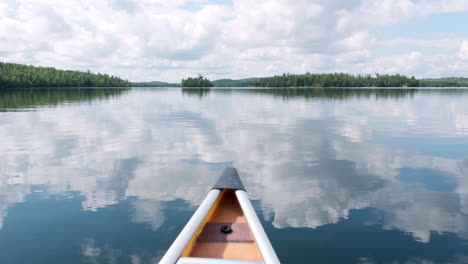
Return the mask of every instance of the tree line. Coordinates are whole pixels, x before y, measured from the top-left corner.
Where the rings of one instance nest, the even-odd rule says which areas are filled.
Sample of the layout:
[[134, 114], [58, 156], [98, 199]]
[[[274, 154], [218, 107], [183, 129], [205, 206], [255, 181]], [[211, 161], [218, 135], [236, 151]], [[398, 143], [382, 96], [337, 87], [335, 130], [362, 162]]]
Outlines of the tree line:
[[355, 76], [350, 74], [343, 73], [315, 74], [308, 73], [299, 75], [293, 74], [285, 74], [271, 77], [259, 78], [253, 81], [250, 86], [257, 87], [419, 87], [419, 81], [414, 76], [410, 77], [397, 74], [396, 75], [378, 74], [374, 76], [368, 75], [359, 75]]
[[[237, 80], [223, 79], [211, 81], [200, 75], [194, 78], [190, 77], [182, 80], [180, 86], [185, 87], [262, 87], [468, 87], [468, 78], [417, 79], [413, 76], [409, 77], [402, 75], [375, 74], [375, 76], [367, 75], [354, 75], [343, 73], [335, 73], [319, 74], [308, 73], [304, 74], [284, 74], [271, 77], [255, 78], [249, 78]], [[0, 62], [0, 88], [56, 87], [129, 87], [133, 84], [116, 76], [104, 74], [96, 74], [89, 72], [85, 72], [64, 70], [60, 70], [50, 67], [38, 67], [26, 65]], [[134, 86], [171, 87], [179, 86], [180, 84], [160, 82], [148, 82], [146, 83], [133, 83]]]
[[413, 76], [409, 77], [400, 74], [390, 75], [386, 74], [364, 75], [354, 75], [343, 73], [339, 73], [317, 74], [308, 73], [304, 74], [284, 74], [271, 77], [255, 78], [249, 78], [237, 80], [225, 79], [215, 80], [208, 84], [209, 80], [200, 76], [197, 78], [189, 78], [182, 81], [182, 87], [209, 87], [213, 86], [218, 87], [317, 87], [315, 88], [324, 87], [468, 87], [468, 78], [449, 78], [427, 79], [417, 79]]
[[451, 77], [453, 78], [448, 78], [428, 79], [422, 79], [418, 82], [420, 82], [420, 87], [468, 87], [468, 78], [456, 77]]
[[129, 87], [131, 83], [118, 77], [105, 74], [96, 74], [88, 72], [73, 71], [67, 70], [59, 70], [52, 67], [38, 67], [27, 65], [0, 62], [0, 88], [17, 88], [40, 87]]

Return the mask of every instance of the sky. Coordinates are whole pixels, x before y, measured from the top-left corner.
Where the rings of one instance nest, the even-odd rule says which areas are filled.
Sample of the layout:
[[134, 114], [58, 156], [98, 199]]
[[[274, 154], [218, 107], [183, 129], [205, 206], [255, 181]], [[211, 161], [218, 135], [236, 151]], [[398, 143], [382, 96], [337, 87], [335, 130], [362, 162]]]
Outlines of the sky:
[[425, 77], [468, 76], [468, 1], [464, 0], [277, 0], [99, 0], [0, 0], [0, 61], [113, 74], [132, 81], [162, 81], [177, 82], [186, 77], [201, 74], [211, 79], [257, 77], [288, 73], [314, 73], [345, 72], [354, 74], [395, 73]]

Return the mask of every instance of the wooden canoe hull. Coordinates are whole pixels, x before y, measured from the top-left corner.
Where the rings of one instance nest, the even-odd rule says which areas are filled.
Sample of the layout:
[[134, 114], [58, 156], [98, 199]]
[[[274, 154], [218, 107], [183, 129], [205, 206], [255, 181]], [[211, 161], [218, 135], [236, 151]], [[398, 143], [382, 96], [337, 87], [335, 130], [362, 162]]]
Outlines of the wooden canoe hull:
[[[262, 255], [255, 240], [254, 236], [248, 225], [247, 220], [243, 212], [236, 196], [234, 190], [225, 189], [221, 193], [212, 209], [213, 211], [209, 213], [203, 227], [201, 227], [200, 233], [193, 236], [194, 241], [185, 248], [182, 257], [216, 258], [221, 259], [229, 259], [255, 261], [263, 261]], [[227, 234], [220, 231], [222, 226], [232, 226], [232, 232]], [[212, 228], [220, 225], [220, 229]]]

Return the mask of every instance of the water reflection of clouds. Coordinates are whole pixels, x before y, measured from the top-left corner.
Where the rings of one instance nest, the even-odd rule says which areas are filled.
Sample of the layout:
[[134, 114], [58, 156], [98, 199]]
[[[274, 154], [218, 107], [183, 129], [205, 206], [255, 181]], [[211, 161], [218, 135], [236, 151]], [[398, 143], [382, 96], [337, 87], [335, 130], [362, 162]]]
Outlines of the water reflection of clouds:
[[456, 114], [454, 123], [455, 123], [456, 132], [457, 134], [468, 135], [468, 115], [466, 114], [464, 115], [457, 115]]
[[[284, 101], [262, 95], [239, 93], [215, 93], [200, 99], [182, 96], [179, 90], [167, 90], [165, 93], [137, 90], [117, 100], [99, 104], [75, 105], [33, 112], [2, 113], [0, 129], [0, 136], [5, 143], [0, 145], [0, 168], [19, 172], [14, 175], [2, 172], [0, 179], [0, 226], [9, 206], [23, 201], [33, 185], [44, 185], [51, 194], [77, 190], [85, 199], [82, 204], [83, 210], [95, 211], [131, 196], [137, 198], [132, 204], [134, 208], [132, 219], [135, 223], [149, 223], [154, 230], [163, 226], [165, 218], [161, 202], [183, 199], [197, 206], [218, 175], [224, 164], [232, 162], [240, 171], [251, 196], [259, 200], [265, 218], [270, 219], [276, 228], [295, 227], [316, 227], [348, 218], [350, 210], [371, 207], [376, 208], [382, 213], [375, 221], [388, 229], [396, 229], [411, 233], [418, 241], [429, 242], [431, 232], [453, 232], [468, 240], [468, 159], [440, 157], [422, 154], [410, 149], [371, 142], [376, 133], [387, 135], [402, 133], [424, 134], [430, 138], [460, 136], [466, 127], [463, 113], [468, 113], [468, 108], [462, 96], [456, 97], [416, 95], [410, 98], [372, 100], [354, 99], [347, 101], [292, 100]], [[453, 192], [439, 192], [418, 184], [410, 184], [398, 178], [400, 168], [428, 169], [442, 172], [455, 186]]]
[[134, 250], [128, 255], [125, 254], [122, 249], [112, 247], [112, 245], [104, 243], [99, 243], [94, 239], [91, 238], [84, 240], [81, 246], [81, 252], [83, 256], [86, 263], [96, 264], [101, 263], [123, 263], [136, 264], [149, 263], [154, 264], [158, 263], [161, 257], [162, 257], [162, 253], [157, 253], [139, 252], [138, 250]]

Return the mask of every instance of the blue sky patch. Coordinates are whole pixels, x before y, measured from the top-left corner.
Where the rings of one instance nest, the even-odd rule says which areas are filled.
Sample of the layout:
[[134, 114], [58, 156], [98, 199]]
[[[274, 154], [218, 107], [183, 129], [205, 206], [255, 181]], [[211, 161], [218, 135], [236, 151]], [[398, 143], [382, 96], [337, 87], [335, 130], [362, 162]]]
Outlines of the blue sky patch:
[[435, 139], [428, 136], [392, 136], [385, 134], [377, 134], [373, 140], [374, 143], [381, 144], [397, 148], [401, 148], [411, 150], [423, 155], [434, 156], [448, 158], [464, 158], [468, 157], [468, 148], [459, 147], [464, 145], [468, 147], [468, 138], [447, 138], [439, 137]]
[[458, 185], [452, 182], [448, 175], [440, 171], [424, 168], [415, 168], [405, 167], [400, 169], [399, 170], [399, 174], [396, 179], [409, 183], [420, 183], [425, 185], [429, 189], [434, 191], [451, 192], [455, 190]]

